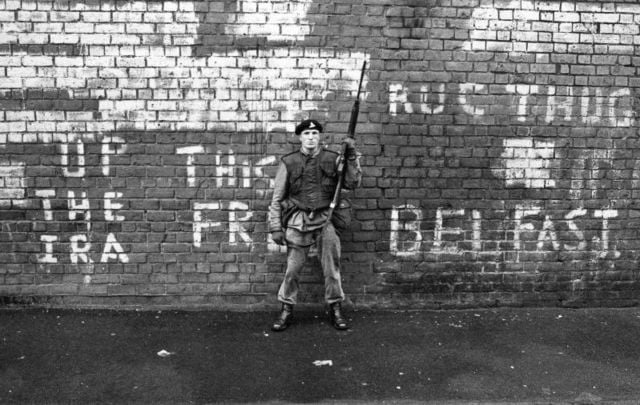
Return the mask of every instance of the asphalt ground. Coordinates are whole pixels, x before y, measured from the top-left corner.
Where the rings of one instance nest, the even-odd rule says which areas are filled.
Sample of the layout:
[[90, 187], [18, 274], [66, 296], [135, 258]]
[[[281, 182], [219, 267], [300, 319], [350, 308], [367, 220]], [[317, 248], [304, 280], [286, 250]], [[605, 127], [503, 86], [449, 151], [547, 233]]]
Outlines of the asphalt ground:
[[154, 311], [0, 309], [0, 404], [103, 403], [195, 404], [214, 403], [441, 403], [640, 404], [640, 309], [536, 309], [500, 308], [494, 309], [431, 311], [347, 311], [352, 327], [347, 332], [332, 329], [321, 309], [296, 312], [296, 322], [287, 330], [276, 334], [268, 329], [275, 314], [270, 312]]

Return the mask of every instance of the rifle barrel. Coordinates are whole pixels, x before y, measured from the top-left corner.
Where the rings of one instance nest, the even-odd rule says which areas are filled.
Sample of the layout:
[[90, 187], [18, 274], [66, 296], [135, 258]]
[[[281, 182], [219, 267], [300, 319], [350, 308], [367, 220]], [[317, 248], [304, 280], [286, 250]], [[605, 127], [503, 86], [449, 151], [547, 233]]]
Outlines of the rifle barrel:
[[356, 99], [352, 108], [348, 130], [347, 135], [348, 137], [353, 138], [355, 134], [355, 130], [359, 113], [360, 103], [360, 98], [362, 87], [363, 80], [366, 68], [366, 61], [364, 60], [361, 72]]
[[356, 100], [358, 100], [359, 102], [360, 97], [362, 84], [366, 68], [366, 60], [365, 60], [362, 67], [361, 74], [359, 82], [358, 90]]

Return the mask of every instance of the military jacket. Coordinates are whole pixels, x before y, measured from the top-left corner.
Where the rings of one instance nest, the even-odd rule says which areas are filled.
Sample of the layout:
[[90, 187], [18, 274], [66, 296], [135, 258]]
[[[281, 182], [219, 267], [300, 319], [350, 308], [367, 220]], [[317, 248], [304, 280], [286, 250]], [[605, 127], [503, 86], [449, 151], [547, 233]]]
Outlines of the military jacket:
[[[314, 155], [305, 154], [302, 149], [284, 156], [281, 160], [276, 176], [273, 196], [269, 212], [269, 232], [284, 230], [283, 227], [292, 227], [303, 232], [322, 226], [326, 213], [331, 202], [338, 182], [338, 174], [337, 167], [339, 155], [335, 152], [321, 148]], [[345, 159], [346, 170], [342, 188], [353, 189], [359, 185], [361, 178], [361, 172], [358, 159]]]

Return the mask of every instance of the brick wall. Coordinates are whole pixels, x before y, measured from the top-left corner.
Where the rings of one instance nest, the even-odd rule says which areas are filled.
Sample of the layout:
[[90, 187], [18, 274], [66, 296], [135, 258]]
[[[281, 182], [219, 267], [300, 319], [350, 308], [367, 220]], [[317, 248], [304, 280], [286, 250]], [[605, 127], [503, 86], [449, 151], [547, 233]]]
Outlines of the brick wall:
[[[352, 304], [368, 306], [458, 307], [484, 305], [632, 305], [640, 298], [637, 266], [639, 250], [640, 145], [636, 115], [640, 81], [640, 6], [636, 1], [440, 0], [386, 2], [378, 0], [330, 1], [320, 0], [150, 1], [2, 0], [0, 8], [0, 302], [10, 304], [264, 308], [274, 304], [286, 256], [268, 237], [265, 219], [278, 157], [297, 148], [293, 126], [309, 115], [326, 123], [328, 147], [336, 149], [345, 133], [362, 62], [369, 61], [357, 136], [365, 175], [362, 188], [350, 194], [356, 209], [354, 226], [343, 237], [344, 286]], [[323, 292], [317, 260], [311, 260], [304, 274], [302, 302], [319, 303]]]

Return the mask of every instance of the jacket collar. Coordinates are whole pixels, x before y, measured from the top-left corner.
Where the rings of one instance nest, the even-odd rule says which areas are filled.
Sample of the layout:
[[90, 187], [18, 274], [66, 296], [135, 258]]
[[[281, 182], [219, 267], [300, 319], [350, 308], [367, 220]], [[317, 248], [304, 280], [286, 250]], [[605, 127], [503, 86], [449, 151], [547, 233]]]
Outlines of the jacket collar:
[[306, 152], [305, 151], [303, 148], [300, 148], [300, 151], [303, 156], [305, 156], [310, 157], [308, 156], [314, 157], [319, 155], [320, 153], [324, 148], [324, 146], [322, 145], [320, 145], [315, 152], [311, 154]]

